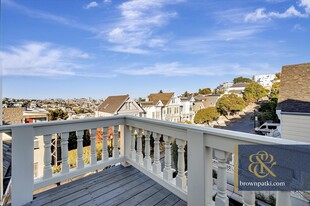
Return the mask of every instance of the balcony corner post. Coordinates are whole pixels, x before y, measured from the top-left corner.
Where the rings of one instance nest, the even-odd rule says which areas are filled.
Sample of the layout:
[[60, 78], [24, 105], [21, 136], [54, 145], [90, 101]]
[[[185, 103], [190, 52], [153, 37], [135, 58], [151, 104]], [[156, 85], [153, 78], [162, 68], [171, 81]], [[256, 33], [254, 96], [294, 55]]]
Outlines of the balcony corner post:
[[12, 145], [12, 201], [12, 205], [23, 205], [33, 200], [32, 194], [34, 185], [33, 181], [34, 173], [34, 166], [33, 168], [34, 160], [34, 131], [33, 127], [27, 126], [22, 127], [17, 127], [12, 129], [12, 138], [13, 136]]
[[120, 155], [124, 157], [124, 161], [121, 162], [121, 165], [125, 167], [131, 166], [130, 165], [126, 160], [130, 158], [130, 140], [131, 136], [130, 131], [128, 126], [124, 125], [120, 125]]
[[243, 204], [245, 206], [255, 206], [255, 192], [253, 191], [244, 191], [242, 192]]
[[205, 184], [205, 151], [203, 133], [196, 131], [188, 130], [187, 133], [188, 146], [187, 148], [188, 154], [187, 152], [188, 158], [188, 190], [187, 188], [188, 196], [188, 205], [206, 205], [205, 202], [206, 187]]

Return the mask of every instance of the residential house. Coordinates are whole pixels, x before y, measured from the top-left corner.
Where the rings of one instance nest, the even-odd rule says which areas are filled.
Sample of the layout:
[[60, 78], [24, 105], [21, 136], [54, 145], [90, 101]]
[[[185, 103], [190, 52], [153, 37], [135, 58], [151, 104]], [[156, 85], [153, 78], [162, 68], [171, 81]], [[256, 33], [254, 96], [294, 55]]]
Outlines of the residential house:
[[241, 97], [242, 97], [246, 86], [249, 84], [247, 83], [238, 83], [234, 84], [229, 88], [225, 94], [235, 94]]
[[194, 116], [195, 114], [193, 108], [195, 100], [193, 96], [189, 96], [191, 97], [178, 97], [180, 98], [181, 106], [181, 122], [190, 121], [188, 122], [193, 122]]
[[195, 97], [194, 110], [195, 115], [200, 109], [204, 109], [210, 107], [215, 107], [218, 100], [222, 95], [221, 95], [215, 94], [217, 95], [198, 95]]
[[310, 142], [310, 100], [310, 63], [303, 63], [305, 64], [300, 64], [284, 66], [282, 68], [280, 87], [277, 109], [277, 114], [281, 122], [280, 131], [282, 138], [287, 139], [295, 140], [299, 141]]
[[98, 109], [99, 110], [95, 112], [96, 117], [102, 117], [120, 115], [127, 115], [138, 116], [142, 117], [145, 112], [143, 108], [133, 99], [128, 95], [119, 95], [117, 96], [110, 96], [103, 102], [99, 105]]
[[254, 75], [253, 78], [254, 81], [266, 88], [271, 88], [274, 80], [276, 76], [275, 74], [263, 74], [261, 75]]
[[175, 95], [176, 94], [172, 92], [170, 93], [155, 93], [148, 95], [148, 96], [145, 102], [139, 102], [146, 111], [146, 113], [145, 117], [151, 118], [168, 121], [175, 122], [180, 122], [181, 120], [181, 110], [182, 106], [180, 98]]
[[233, 84], [232, 82], [225, 82], [221, 84], [215, 89], [216, 93], [223, 93], [227, 92], [230, 87], [234, 85]]
[[[42, 109], [38, 110], [28, 110], [24, 107], [20, 108], [3, 108], [3, 125], [22, 124], [28, 123], [43, 122], [48, 121], [48, 113], [47, 111]], [[36, 136], [34, 142], [34, 177], [40, 177], [43, 175], [44, 159], [43, 161], [44, 151], [44, 147], [43, 138]], [[3, 139], [9, 141], [11, 140], [11, 136], [7, 134], [3, 134]]]

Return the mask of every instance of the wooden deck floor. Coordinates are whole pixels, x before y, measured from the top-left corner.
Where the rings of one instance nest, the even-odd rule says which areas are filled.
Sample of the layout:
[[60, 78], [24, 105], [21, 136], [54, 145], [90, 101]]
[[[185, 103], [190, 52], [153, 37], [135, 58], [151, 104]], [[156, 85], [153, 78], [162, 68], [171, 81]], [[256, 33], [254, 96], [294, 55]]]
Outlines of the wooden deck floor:
[[75, 205], [73, 206], [82, 205], [109, 205], [107, 206], [116, 205], [126, 206], [139, 205], [144, 205], [148, 206], [155, 205], [165, 205], [170, 206], [174, 205], [179, 206], [187, 205], [187, 203], [182, 200], [133, 167], [132, 166], [125, 168], [121, 166], [116, 166], [83, 178], [34, 195], [34, 200], [27, 205], [31, 206], [48, 205], [58, 206], [63, 205]]

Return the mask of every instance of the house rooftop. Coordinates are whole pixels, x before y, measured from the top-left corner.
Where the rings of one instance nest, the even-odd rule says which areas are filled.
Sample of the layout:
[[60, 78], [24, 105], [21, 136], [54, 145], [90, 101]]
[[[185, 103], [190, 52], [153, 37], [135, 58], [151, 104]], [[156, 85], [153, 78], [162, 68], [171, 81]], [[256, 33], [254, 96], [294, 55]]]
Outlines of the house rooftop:
[[232, 85], [231, 88], [241, 87], [245, 87], [250, 83], [236, 83]]
[[148, 97], [149, 101], [158, 102], [156, 101], [161, 100], [164, 105], [167, 105], [172, 97], [173, 97], [174, 93], [172, 92], [170, 93], [154, 93], [149, 95]]
[[127, 95], [109, 96], [104, 102], [99, 105], [98, 110], [98, 111], [113, 114], [117, 112], [117, 111], [124, 103], [129, 97], [128, 93]]
[[280, 111], [285, 112], [310, 113], [310, 63], [303, 63], [305, 64], [300, 64], [283, 66], [282, 69], [280, 85], [280, 89], [278, 101], [277, 110], [282, 110]]

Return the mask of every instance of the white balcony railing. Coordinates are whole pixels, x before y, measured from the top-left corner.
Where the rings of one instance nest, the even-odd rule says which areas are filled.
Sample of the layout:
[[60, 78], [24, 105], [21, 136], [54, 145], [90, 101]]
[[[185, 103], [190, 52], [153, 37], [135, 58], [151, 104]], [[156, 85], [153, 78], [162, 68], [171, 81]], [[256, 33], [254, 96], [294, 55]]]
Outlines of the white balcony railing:
[[[60, 121], [0, 127], [0, 132], [12, 133], [12, 205], [20, 205], [28, 203], [32, 200], [33, 191], [44, 187], [118, 163], [126, 166], [130, 164], [187, 202], [190, 206], [215, 205], [228, 206], [226, 164], [228, 155], [233, 152], [234, 145], [239, 144], [297, 144], [297, 142], [225, 130], [187, 125], [131, 116], [112, 116], [114, 117], [84, 119], [80, 120]], [[34, 179], [34, 170], [33, 166], [34, 158], [34, 138], [40, 136], [44, 140], [44, 165], [42, 177]], [[61, 145], [62, 161], [61, 172], [52, 175], [51, 158], [51, 144], [52, 134], [61, 134]], [[70, 169], [68, 162], [68, 138], [71, 131], [76, 131], [77, 137], [77, 168]], [[82, 134], [83, 130], [89, 130], [91, 135], [91, 141], [90, 164], [84, 166], [83, 155], [83, 143]], [[171, 166], [171, 142], [175, 138], [178, 149], [178, 172], [176, 178], [172, 176], [173, 170]], [[97, 128], [103, 128], [102, 155], [102, 160], [97, 162], [95, 137]], [[217, 172], [218, 176], [215, 203], [212, 199], [213, 187], [212, 170], [213, 166], [213, 152], [217, 161]], [[291, 205], [290, 192], [277, 192], [277, 206], [286, 206]], [[113, 156], [108, 158], [107, 131], [110, 126], [114, 127], [114, 140]], [[243, 205], [255, 206], [255, 192], [243, 192]], [[161, 167], [159, 142], [162, 135], [165, 147], [165, 159], [164, 168]], [[151, 133], [154, 138], [154, 154], [151, 156], [150, 139]], [[185, 147], [187, 143], [187, 175], [185, 175]], [[118, 149], [118, 130], [120, 135], [120, 149]], [[144, 148], [142, 148], [142, 138], [145, 138]], [[135, 138], [137, 138], [137, 151], [135, 147]]]

